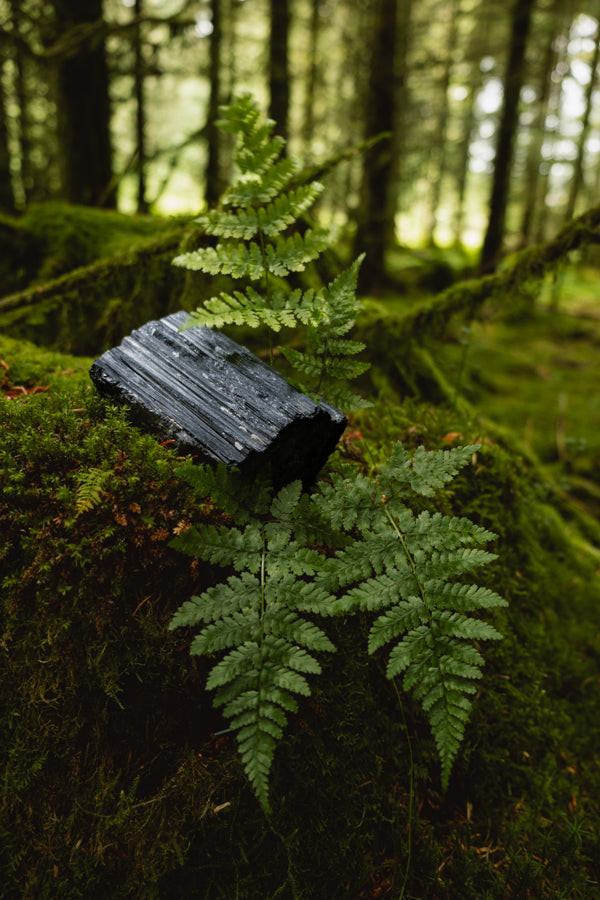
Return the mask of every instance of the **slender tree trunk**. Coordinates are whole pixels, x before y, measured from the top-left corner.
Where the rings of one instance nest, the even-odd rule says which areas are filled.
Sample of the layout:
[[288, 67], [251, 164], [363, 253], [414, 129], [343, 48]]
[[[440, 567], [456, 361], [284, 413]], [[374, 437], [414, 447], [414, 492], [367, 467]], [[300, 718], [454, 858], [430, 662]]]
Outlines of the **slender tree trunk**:
[[219, 130], [215, 125], [221, 100], [222, 86], [221, 82], [223, 37], [221, 0], [212, 0], [212, 20], [213, 30], [210, 38], [209, 61], [209, 70], [210, 88], [207, 118], [207, 132], [208, 154], [205, 178], [205, 198], [208, 205], [213, 205], [221, 195], [225, 187], [221, 154], [221, 143]]
[[447, 42], [444, 51], [444, 66], [443, 75], [438, 88], [438, 93], [441, 97], [441, 105], [434, 130], [431, 143], [434, 157], [432, 175], [430, 179], [431, 189], [430, 196], [429, 221], [427, 226], [428, 242], [430, 246], [435, 246], [435, 233], [438, 222], [438, 210], [442, 194], [442, 188], [447, 166], [447, 158], [446, 135], [450, 115], [449, 98], [449, 91], [453, 65], [453, 52], [458, 36], [458, 26], [460, 18], [460, 9], [454, 0], [453, 7], [449, 9], [449, 22], [447, 32]]
[[9, 146], [9, 141], [6, 112], [6, 100], [3, 85], [3, 74], [4, 64], [0, 60], [0, 211], [7, 213], [14, 213], [16, 204], [13, 191], [11, 165]]
[[510, 174], [512, 166], [515, 139], [518, 123], [518, 112], [520, 93], [524, 81], [525, 69], [525, 54], [535, 0], [515, 0], [512, 15], [512, 26], [509, 56], [506, 74], [504, 80], [504, 98], [496, 145], [493, 182], [489, 206], [489, 219], [480, 260], [480, 267], [484, 272], [494, 267], [500, 255], [504, 236]]
[[[535, 212], [538, 204], [540, 180], [540, 166], [542, 155], [542, 148], [545, 136], [545, 123], [548, 117], [552, 83], [552, 74], [555, 68], [557, 59], [556, 43], [556, 31], [551, 26], [544, 54], [544, 60], [541, 73], [539, 92], [536, 103], [535, 117], [530, 127], [531, 138], [528, 150], [525, 174], [525, 199], [520, 230], [522, 243], [527, 244], [531, 240]], [[556, 9], [551, 11], [554, 19], [560, 10]], [[558, 0], [557, 7], [562, 5], [562, 0]]]
[[[138, 21], [134, 35], [134, 75], [136, 106], [136, 136], [138, 187], [137, 194], [137, 213], [144, 214], [148, 212], [149, 206], [146, 197], [146, 166], [147, 160], [146, 137], [145, 83], [145, 67], [143, 51], [142, 28]], [[134, 9], [134, 14], [137, 20], [143, 15], [143, 0], [135, 0]]]
[[594, 105], [593, 101], [594, 93], [597, 83], [597, 72], [600, 59], [600, 24], [597, 31], [595, 47], [590, 65], [591, 69], [590, 76], [586, 91], [586, 102], [581, 131], [578, 138], [577, 151], [577, 156], [575, 161], [573, 178], [572, 178], [567, 206], [565, 212], [565, 223], [569, 222], [574, 218], [578, 196], [583, 183], [583, 170], [585, 155], [585, 148], [590, 129], [590, 120]]
[[402, 0], [397, 7], [397, 17], [395, 41], [394, 107], [392, 127], [390, 183], [388, 193], [388, 242], [393, 243], [396, 239], [395, 217], [407, 178], [405, 168], [407, 137], [410, 129], [408, 97], [406, 88], [409, 72], [409, 53], [412, 37], [413, 0]]
[[[25, 87], [25, 61], [23, 49], [19, 41], [14, 44], [13, 58], [15, 69], [14, 86], [18, 115], [17, 140], [19, 145], [20, 185], [22, 195], [21, 202], [24, 206], [34, 185], [31, 162], [30, 118], [29, 111], [29, 99]], [[20, 36], [22, 28], [22, 12], [20, 0], [10, 0], [10, 13], [15, 34]]]
[[471, 141], [476, 121], [476, 104], [477, 90], [481, 74], [477, 66], [476, 75], [468, 89], [469, 93], [466, 99], [466, 107], [463, 117], [464, 124], [461, 138], [458, 149], [458, 156], [459, 162], [456, 175], [456, 206], [453, 225], [454, 239], [457, 245], [463, 245], [463, 231], [466, 203]]
[[291, 14], [290, 0], [270, 0], [270, 30], [269, 53], [269, 115], [277, 124], [277, 132], [287, 140], [289, 136], [289, 102], [290, 88], [289, 55], [288, 49]]
[[[71, 202], [90, 205], [96, 205], [105, 192], [112, 179], [112, 159], [110, 133], [109, 76], [103, 38], [95, 38], [84, 43], [60, 58], [57, 68], [58, 108], [58, 124], [64, 197]], [[63, 35], [73, 28], [95, 22], [102, 18], [102, 0], [55, 0], [56, 24], [58, 32]], [[115, 193], [111, 191], [105, 201], [105, 206], [115, 206]]]
[[[309, 149], [313, 137], [315, 122], [314, 112], [315, 106], [318, 71], [319, 48], [320, 0], [312, 0], [311, 4], [309, 40], [309, 55], [307, 65], [307, 74], [305, 80], [305, 91], [303, 115], [303, 143]], [[308, 154], [310, 157], [310, 148]]]
[[[548, 148], [546, 159], [540, 166], [538, 177], [538, 201], [533, 232], [533, 239], [535, 243], [540, 243], [547, 239], [548, 235], [547, 223], [548, 217], [548, 208], [546, 204], [550, 175], [551, 161], [554, 155], [554, 148], [560, 136], [560, 126], [559, 119], [561, 106], [562, 92], [561, 79], [551, 79], [550, 91], [547, 106], [546, 122], [550, 119], [554, 119], [556, 123], [551, 129], [545, 128], [544, 141]], [[567, 55], [568, 35], [570, 20], [564, 25], [564, 41], [560, 51], [557, 55], [554, 72], [560, 63], [566, 63]]]
[[[355, 240], [355, 253], [366, 252], [366, 257], [361, 269], [360, 285], [361, 291], [378, 291], [385, 283], [385, 252], [393, 226], [395, 206], [395, 196], [392, 203], [393, 165], [392, 140], [380, 141], [364, 158], [358, 225]], [[365, 111], [366, 137], [370, 138], [383, 132], [394, 133], [396, 105], [396, 78], [395, 57], [397, 30], [398, 0], [377, 0], [375, 7], [375, 26], [371, 49], [370, 69]]]

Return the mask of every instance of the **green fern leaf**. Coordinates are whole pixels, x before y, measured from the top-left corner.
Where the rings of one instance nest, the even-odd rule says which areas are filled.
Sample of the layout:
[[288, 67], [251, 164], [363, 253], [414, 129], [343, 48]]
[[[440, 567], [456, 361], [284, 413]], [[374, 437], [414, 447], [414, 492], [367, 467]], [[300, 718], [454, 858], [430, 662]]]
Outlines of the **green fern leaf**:
[[324, 188], [319, 182], [312, 182], [277, 197], [265, 207], [258, 209], [257, 216], [262, 232], [269, 237], [274, 237], [296, 222], [298, 218], [312, 206]]
[[[309, 676], [321, 674], [321, 665], [312, 653], [336, 650], [323, 630], [303, 616], [308, 611], [324, 612], [334, 599], [311, 577], [324, 566], [322, 555], [313, 548], [303, 546], [294, 539], [296, 509], [302, 509], [301, 519], [307, 518], [307, 497], [301, 504], [301, 483], [295, 482], [281, 489], [270, 504], [270, 520], [266, 522], [251, 515], [245, 528], [226, 528], [204, 523], [189, 529], [173, 542], [179, 549], [215, 564], [233, 566], [241, 573], [185, 602], [173, 616], [170, 628], [205, 623], [192, 641], [191, 653], [201, 655], [226, 654], [211, 668], [206, 687], [216, 690], [215, 705], [221, 706], [237, 736], [242, 763], [259, 802], [269, 810], [268, 782], [275, 751], [290, 712], [297, 710], [295, 695], [310, 696]], [[231, 489], [221, 483], [221, 489], [228, 498]], [[207, 479], [201, 477], [197, 480], [203, 490]]]
[[459, 470], [470, 462], [479, 445], [427, 452], [423, 447], [418, 447], [412, 459], [398, 441], [393, 450], [389, 462], [381, 467], [379, 479], [384, 493], [390, 496], [396, 495], [399, 489], [404, 492], [409, 488], [416, 493], [426, 496], [433, 496], [435, 492], [455, 477]]
[[304, 270], [309, 262], [317, 258], [329, 244], [329, 238], [326, 232], [309, 229], [303, 234], [295, 233], [286, 238], [281, 237], [276, 240], [275, 244], [269, 244], [266, 248], [266, 266], [271, 273], [278, 276], [286, 276], [292, 272], [299, 272]]
[[509, 605], [506, 600], [492, 590], [472, 584], [454, 583], [447, 583], [443, 581], [431, 581], [424, 584], [425, 591], [434, 606], [438, 609], [451, 609], [462, 613], [485, 608], [505, 607]]
[[77, 482], [76, 497], [76, 513], [75, 518], [89, 511], [101, 503], [108, 483], [113, 473], [109, 470], [98, 467], [92, 467], [81, 472], [76, 473], [75, 478]]
[[254, 672], [260, 652], [259, 642], [247, 641], [231, 651], [213, 667], [207, 679], [206, 686], [208, 690], [214, 690], [235, 681], [241, 677]]
[[192, 527], [172, 540], [170, 545], [191, 556], [197, 556], [210, 563], [223, 566], [232, 565], [239, 571], [257, 564], [263, 550], [260, 532], [252, 525], [247, 526], [243, 533], [237, 528], [230, 528], [226, 526], [217, 527], [210, 524], [201, 523], [197, 526]]
[[479, 609], [506, 606], [506, 602], [492, 590], [455, 581], [459, 577], [496, 558], [479, 547], [495, 536], [467, 519], [423, 511], [416, 517], [406, 503], [411, 491], [427, 496], [448, 482], [471, 459], [476, 446], [427, 453], [422, 447], [411, 457], [399, 442], [373, 481], [358, 475], [351, 483], [348, 477], [334, 475], [331, 485], [322, 486], [315, 501], [337, 526], [355, 530], [361, 538], [327, 561], [328, 586], [332, 590], [355, 583], [330, 606], [334, 615], [359, 609], [377, 613], [369, 631], [368, 648], [370, 654], [389, 646], [386, 674], [391, 679], [402, 675], [404, 690], [411, 690], [427, 715], [440, 758], [442, 785], [446, 790], [453, 761], [462, 742], [475, 688], [473, 682], [481, 678], [483, 659], [471, 641], [498, 640], [502, 636], [491, 624], [464, 614]]
[[[292, 610], [283, 612], [279, 609], [269, 609], [265, 615], [265, 626], [270, 634], [284, 638], [291, 643], [293, 650], [293, 644], [315, 651], [322, 651], [333, 652], [335, 647], [325, 633], [313, 623], [303, 619]], [[299, 668], [292, 661], [294, 654], [289, 657], [289, 665], [295, 669]], [[314, 660], [313, 665], [318, 665]]]
[[298, 164], [291, 158], [287, 157], [276, 162], [264, 173], [260, 177], [252, 176], [239, 180], [226, 191], [221, 199], [224, 208], [233, 207], [243, 208], [256, 207], [274, 200], [288, 186], [298, 169]]
[[209, 588], [200, 596], [193, 596], [189, 601], [184, 601], [174, 614], [169, 625], [170, 629], [181, 627], [195, 626], [201, 623], [215, 621], [220, 617], [230, 615], [240, 608], [244, 608], [254, 601], [260, 589], [260, 585], [256, 576], [248, 572], [242, 572], [240, 576], [230, 576], [225, 583]]

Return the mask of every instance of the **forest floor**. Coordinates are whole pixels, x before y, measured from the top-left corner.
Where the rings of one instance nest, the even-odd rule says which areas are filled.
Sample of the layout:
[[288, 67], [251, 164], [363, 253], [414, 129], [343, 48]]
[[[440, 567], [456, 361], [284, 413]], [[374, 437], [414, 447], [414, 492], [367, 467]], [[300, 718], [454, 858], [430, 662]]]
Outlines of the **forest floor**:
[[[191, 501], [180, 497], [172, 476], [173, 456], [133, 430], [94, 396], [87, 373], [92, 358], [64, 355], [0, 335], [0, 389], [5, 439], [0, 464], [11, 492], [3, 513], [9, 540], [23, 549], [21, 564], [0, 553], [10, 617], [18, 603], [24, 612], [8, 629], [3, 660], [14, 706], [7, 710], [6, 786], [0, 831], [5, 845], [6, 896], [132, 896], [135, 884], [155, 898], [319, 898], [442, 900], [598, 897], [600, 864], [600, 776], [597, 723], [600, 712], [600, 630], [598, 568], [600, 553], [600, 309], [597, 270], [581, 268], [566, 271], [558, 311], [551, 307], [551, 284], [517, 309], [488, 311], [436, 347], [436, 360], [457, 397], [456, 407], [401, 396], [388, 384], [372, 410], [355, 416], [342, 443], [341, 455], [359, 465], [397, 439], [437, 447], [483, 435], [489, 421], [512, 437], [505, 449], [486, 439], [478, 472], [458, 486], [451, 502], [499, 533], [498, 562], [489, 573], [511, 602], [501, 629], [507, 637], [492, 651], [471, 727], [447, 795], [440, 794], [428, 725], [408, 701], [400, 719], [395, 695], [375, 677], [364, 687], [365, 662], [351, 633], [339, 636], [348, 652], [333, 674], [332, 694], [316, 692], [292, 728], [274, 772], [274, 796], [280, 795], [275, 838], [235, 767], [235, 748], [226, 737], [205, 736], [203, 728], [220, 728], [200, 693], [199, 671], [188, 662], [187, 647], [164, 636], [175, 583], [184, 597], [199, 574], [182, 566], [166, 543]], [[102, 472], [97, 502], [74, 514], [82, 472]], [[392, 315], [413, 300], [398, 296], [374, 300]], [[39, 642], [30, 647], [29, 621]]]

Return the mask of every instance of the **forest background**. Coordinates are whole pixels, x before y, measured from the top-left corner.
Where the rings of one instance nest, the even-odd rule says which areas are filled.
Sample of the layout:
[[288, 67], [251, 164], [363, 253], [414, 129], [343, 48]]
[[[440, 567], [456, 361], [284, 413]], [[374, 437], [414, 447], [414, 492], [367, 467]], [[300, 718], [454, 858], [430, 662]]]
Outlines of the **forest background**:
[[[597, 726], [599, 702], [600, 398], [598, 394], [600, 169], [600, 2], [594, 0], [56, 0], [0, 0], [0, 392], [0, 417], [1, 755], [4, 774], [0, 834], [3, 897], [78, 896], [360, 898], [411, 896], [422, 900], [597, 896], [600, 832]], [[333, 231], [332, 247], [307, 278], [328, 280], [364, 252], [358, 294], [365, 304], [355, 329], [371, 367], [357, 387], [375, 408], [356, 413], [330, 462], [368, 471], [399, 437], [410, 450], [481, 443], [473, 463], [431, 508], [469, 517], [499, 535], [486, 583], [510, 603], [493, 620], [505, 639], [487, 653], [485, 674], [448, 792], [441, 792], [435, 749], [426, 721], [407, 695], [399, 698], [364, 652], [362, 627], [339, 627], [340, 654], [288, 730], [273, 770], [274, 819], [267, 823], [240, 772], [235, 746], [203, 690], [206, 669], [189, 655], [189, 641], [167, 631], [177, 604], [218, 577], [217, 568], [182, 560], [169, 541], [198, 516], [212, 516], [173, 474], [177, 454], [135, 429], [91, 388], [87, 371], [94, 357], [151, 318], [194, 306], [215, 290], [215, 280], [173, 268], [173, 256], [206, 238], [192, 220], [203, 208], [215, 206], [233, 171], [231, 137], [214, 126], [221, 106], [250, 90], [310, 176], [326, 185], [311, 213]], [[260, 353], [260, 339], [243, 328], [233, 336]]]
[[510, 248], [549, 238], [576, 213], [592, 205], [600, 192], [600, 117], [597, 100], [598, 5], [567, 0], [523, 0], [515, 4], [486, 0], [451, 0], [418, 2], [389, 0], [197, 0], [185, 3], [168, 0], [60, 0], [54, 3], [4, 1], [2, 5], [2, 92], [0, 96], [0, 208], [10, 213], [29, 204], [59, 198], [75, 203], [162, 214], [194, 212], [217, 199], [230, 174], [230, 149], [214, 125], [219, 106], [242, 89], [257, 95], [303, 164], [316, 164], [384, 133], [390, 137], [363, 154], [358, 153], [330, 174], [320, 213], [339, 225], [354, 224], [357, 246], [368, 252], [366, 281], [383, 275], [383, 246], [396, 239], [407, 245], [438, 244], [480, 248], [484, 267], [496, 262], [504, 244]]

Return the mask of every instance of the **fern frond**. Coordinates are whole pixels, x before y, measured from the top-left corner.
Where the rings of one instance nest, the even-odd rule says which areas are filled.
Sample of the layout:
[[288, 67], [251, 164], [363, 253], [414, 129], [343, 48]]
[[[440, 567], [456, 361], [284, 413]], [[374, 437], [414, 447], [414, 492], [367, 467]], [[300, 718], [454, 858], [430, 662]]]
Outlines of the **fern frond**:
[[215, 275], [221, 274], [228, 275], [234, 278], [249, 278], [253, 280], [259, 280], [265, 272], [261, 250], [258, 244], [252, 241], [247, 244], [225, 243], [220, 243], [215, 247], [205, 247], [176, 256], [173, 260], [174, 265]]
[[238, 469], [229, 469], [222, 461], [215, 466], [186, 463], [175, 469], [176, 474], [192, 486], [197, 497], [202, 500], [209, 500], [227, 515], [233, 517], [237, 525], [245, 524], [253, 514], [262, 515], [268, 510], [271, 500], [270, 490], [267, 480], [258, 479], [249, 484], [248, 480], [242, 476]]
[[297, 219], [311, 207], [322, 192], [324, 188], [319, 182], [312, 182], [277, 197], [265, 207], [258, 209], [258, 218], [261, 229], [268, 237], [274, 237], [296, 222]]
[[459, 470], [468, 464], [480, 445], [473, 445], [446, 450], [426, 451], [424, 447], [418, 447], [413, 457], [409, 455], [399, 441], [393, 448], [389, 461], [381, 467], [379, 479], [383, 492], [389, 496], [394, 496], [409, 489], [424, 496], [433, 496], [435, 492], [455, 477]]
[[450, 609], [463, 613], [478, 609], [504, 607], [508, 606], [507, 601], [495, 592], [489, 589], [472, 584], [456, 583], [447, 583], [443, 581], [433, 581], [424, 583], [424, 589], [432, 604], [437, 609]]
[[[295, 482], [281, 489], [269, 505], [270, 521], [251, 516], [244, 528], [228, 528], [202, 523], [182, 534], [172, 543], [179, 549], [213, 563], [224, 566], [232, 565], [241, 573], [185, 602], [173, 616], [170, 628], [205, 623], [192, 641], [191, 652], [198, 655], [226, 654], [213, 666], [206, 685], [216, 691], [214, 704], [221, 706], [237, 736], [240, 754], [246, 773], [260, 803], [268, 811], [268, 782], [275, 751], [290, 712], [297, 710], [295, 695], [310, 695], [310, 687], [305, 676], [318, 675], [322, 667], [312, 653], [336, 650], [323, 630], [303, 616], [307, 612], [322, 612], [334, 600], [322, 586], [315, 583], [313, 576], [324, 564], [323, 557], [316, 549], [304, 546], [294, 539], [296, 509], [301, 509], [301, 521], [307, 517], [307, 497], [301, 505], [301, 482]], [[203, 488], [207, 479], [200, 476], [199, 481]]]
[[224, 615], [204, 628], [192, 641], [190, 652], [194, 655], [212, 654], [231, 647], [237, 647], [245, 643], [257, 640], [260, 630], [260, 620], [255, 610], [251, 608], [243, 610], [238, 610], [230, 615]]
[[321, 230], [309, 229], [302, 235], [297, 232], [285, 238], [280, 236], [274, 243], [266, 245], [266, 266], [273, 275], [280, 276], [286, 276], [292, 272], [299, 272], [304, 270], [309, 262], [319, 257], [329, 244], [329, 237], [327, 233]]
[[206, 234], [227, 238], [249, 240], [257, 235], [259, 228], [258, 212], [252, 208], [240, 208], [234, 211], [228, 211], [221, 209], [213, 209], [196, 219], [196, 224], [200, 225]]
[[451, 550], [434, 550], [428, 555], [422, 557], [415, 558], [415, 568], [421, 581], [432, 579], [450, 579], [470, 572], [497, 559], [497, 555], [480, 549], [459, 547]]
[[316, 402], [321, 402], [325, 395], [328, 402], [339, 408], [351, 413], [363, 409], [368, 409], [373, 407], [373, 403], [354, 393], [343, 385], [333, 384], [328, 384], [322, 394], [309, 391], [306, 392], [308, 396]]
[[374, 501], [377, 494], [377, 487], [370, 478], [356, 473], [352, 470], [347, 470], [341, 473], [332, 473], [330, 484], [324, 483], [319, 483], [319, 491], [313, 498], [316, 505], [323, 515], [329, 518], [334, 528], [349, 531], [356, 527], [362, 532], [368, 532], [375, 521], [379, 519], [378, 504]]
[[243, 572], [238, 576], [230, 576], [226, 581], [215, 587], [210, 587], [200, 596], [194, 596], [189, 600], [183, 602], [174, 614], [169, 625], [170, 630], [180, 627], [196, 626], [201, 623], [215, 621], [220, 617], [230, 615], [254, 602], [260, 587], [257, 577], [250, 572]]
[[81, 472], [75, 473], [75, 479], [77, 484], [75, 504], [76, 512], [75, 518], [87, 512], [100, 504], [104, 495], [106, 487], [112, 475], [112, 471], [98, 467], [92, 467]]
[[339, 308], [345, 306], [351, 308], [358, 312], [361, 306], [356, 297], [356, 290], [359, 271], [366, 254], [361, 253], [353, 262], [350, 266], [339, 274], [324, 291], [323, 297], [329, 305], [334, 308]]
[[244, 325], [255, 328], [265, 324], [274, 332], [279, 332], [282, 327], [294, 327], [296, 323], [296, 317], [293, 307], [270, 308], [264, 298], [250, 286], [244, 292], [235, 291], [231, 294], [223, 293], [204, 302], [204, 306], [191, 313], [189, 318], [183, 323], [182, 330], [198, 326], [207, 326], [213, 328], [220, 328], [226, 325]]
[[352, 482], [340, 475], [333, 476], [332, 485], [322, 486], [315, 501], [337, 526], [354, 529], [361, 539], [341, 550], [326, 563], [329, 590], [353, 584], [331, 607], [333, 614], [360, 610], [378, 613], [369, 631], [368, 646], [369, 654], [389, 646], [387, 678], [403, 675], [404, 690], [411, 690], [427, 715], [441, 761], [442, 787], [446, 789], [452, 765], [462, 740], [471, 707], [474, 681], [480, 678], [483, 659], [471, 641], [500, 640], [501, 634], [490, 624], [466, 614], [475, 610], [505, 606], [506, 602], [492, 590], [455, 581], [459, 577], [493, 560], [496, 556], [479, 547], [496, 536], [463, 517], [449, 517], [427, 511], [415, 516], [406, 501], [411, 491], [428, 496], [451, 479], [472, 457], [475, 446], [428, 453], [421, 447], [411, 457], [399, 442], [373, 481], [360, 476]]
[[285, 140], [279, 135], [269, 138], [268, 136], [273, 127], [270, 121], [263, 126], [256, 130], [254, 134], [250, 136], [246, 135], [245, 139], [240, 145], [236, 153], [235, 162], [242, 173], [250, 173], [254, 177], [269, 171], [273, 164], [279, 157], [285, 145]]
[[455, 639], [440, 635], [433, 629], [421, 626], [409, 632], [390, 652], [387, 671], [388, 677], [392, 678], [406, 670], [403, 682], [406, 690], [412, 690], [427, 714], [440, 759], [442, 788], [446, 791], [453, 763], [460, 748], [472, 706], [472, 695], [477, 691], [473, 682], [481, 678], [482, 657], [475, 648]]
[[[413, 540], [418, 544], [424, 537], [432, 548], [438, 546], [449, 550], [462, 545], [475, 544], [484, 544], [495, 538], [495, 534], [480, 526], [476, 525], [467, 518], [445, 516], [438, 512], [432, 513], [426, 510], [413, 519], [412, 524], [405, 523], [404, 530], [409, 547]], [[404, 507], [401, 503], [397, 508], [392, 498], [389, 507], [393, 514]]]
[[226, 208], [230, 207], [247, 208], [269, 203], [288, 187], [298, 170], [298, 164], [290, 156], [277, 161], [265, 172], [258, 176], [252, 175], [239, 180], [226, 190], [221, 199], [222, 204]]
[[171, 546], [191, 556], [196, 556], [210, 563], [223, 566], [233, 565], [239, 572], [248, 567], [252, 572], [257, 567], [263, 551], [261, 533], [253, 524], [249, 524], [243, 531], [225, 526], [218, 527], [211, 524], [201, 523], [176, 536], [171, 542]]
[[341, 359], [333, 355], [327, 355], [324, 359], [289, 348], [281, 348], [283, 354], [294, 367], [298, 371], [311, 378], [318, 379], [325, 374], [336, 379], [352, 379], [368, 370], [370, 364], [365, 361]]
[[317, 181], [276, 196], [267, 205], [258, 207], [245, 205], [230, 205], [227, 209], [218, 208], [210, 210], [196, 219], [196, 224], [200, 225], [205, 233], [224, 238], [243, 240], [252, 240], [260, 231], [271, 239], [284, 231], [312, 206], [324, 188]]
[[[296, 644], [300, 647], [315, 651], [322, 651], [333, 652], [335, 647], [327, 636], [318, 626], [302, 618], [292, 610], [282, 611], [276, 608], [268, 610], [265, 614], [265, 626], [270, 634], [284, 638], [292, 644]], [[293, 669], [298, 669], [298, 665], [293, 660], [301, 651], [297, 650], [288, 657], [288, 663]], [[314, 659], [312, 664], [319, 666]], [[299, 669], [307, 672], [311, 669]]]

